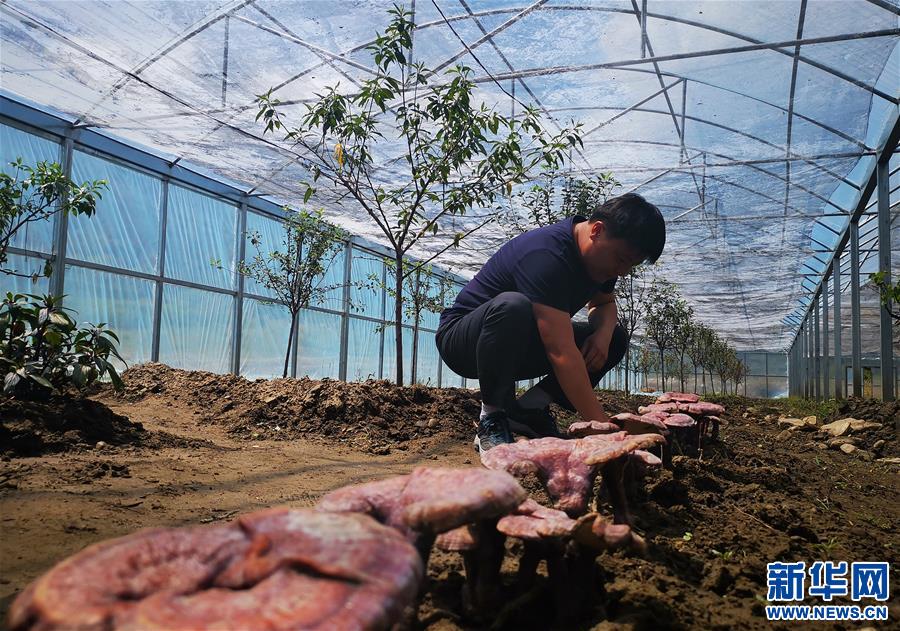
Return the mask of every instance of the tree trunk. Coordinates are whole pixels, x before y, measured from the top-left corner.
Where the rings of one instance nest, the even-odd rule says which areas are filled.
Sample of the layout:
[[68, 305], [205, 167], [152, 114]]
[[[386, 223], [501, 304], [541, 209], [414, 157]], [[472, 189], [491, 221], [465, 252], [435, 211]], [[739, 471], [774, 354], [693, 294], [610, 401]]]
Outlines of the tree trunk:
[[417, 379], [418, 345], [419, 327], [419, 315], [417, 312], [413, 332], [413, 341], [410, 372], [411, 376], [411, 384], [415, 384]]
[[396, 372], [395, 376], [397, 385], [403, 385], [403, 359], [402, 336], [402, 316], [403, 294], [403, 259], [401, 254], [395, 260], [395, 325]]
[[625, 359], [625, 393], [627, 397], [629, 394], [629, 366], [630, 362], [629, 353], [626, 348]]
[[660, 348], [660, 365], [661, 383], [662, 387], [661, 389], [664, 393], [666, 390], [666, 376], [665, 371], [664, 350]]
[[291, 353], [297, 321], [297, 313], [291, 313], [291, 322], [285, 359], [282, 378], [287, 378], [288, 375], [289, 361]]

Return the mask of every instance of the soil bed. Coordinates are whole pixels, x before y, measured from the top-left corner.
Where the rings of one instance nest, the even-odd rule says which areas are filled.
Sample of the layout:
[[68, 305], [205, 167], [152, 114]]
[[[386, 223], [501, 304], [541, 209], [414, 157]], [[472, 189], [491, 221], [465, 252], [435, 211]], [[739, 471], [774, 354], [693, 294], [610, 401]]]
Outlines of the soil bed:
[[[351, 385], [333, 381], [289, 380], [255, 381], [149, 365], [127, 370], [124, 396], [101, 390], [79, 405], [80, 423], [53, 426], [32, 458], [19, 449], [7, 453], [0, 462], [0, 559], [0, 609], [3, 615], [16, 593], [58, 561], [92, 543], [146, 527], [197, 524], [229, 519], [239, 513], [275, 505], [312, 506], [322, 494], [344, 485], [408, 472], [417, 465], [465, 466], [478, 463], [471, 446], [472, 424], [479, 410], [478, 393], [459, 389], [399, 388], [382, 381]], [[897, 455], [896, 404], [854, 400], [829, 407], [728, 397], [720, 441], [707, 446], [701, 459], [676, 456], [674, 471], [655, 472], [645, 483], [633, 507], [637, 529], [650, 543], [646, 559], [604, 554], [597, 558], [604, 580], [596, 609], [577, 629], [742, 629], [805, 628], [799, 624], [779, 625], [765, 621], [766, 563], [778, 560], [894, 561], [900, 552], [898, 466], [878, 459]], [[435, 550], [430, 564], [428, 592], [419, 617], [421, 628], [435, 630], [483, 628], [463, 617], [460, 596], [464, 570], [458, 556]], [[501, 613], [500, 629], [545, 629], [551, 622], [551, 598], [543, 578], [531, 594], [514, 593], [515, 556], [507, 556], [503, 576], [506, 601], [516, 604]], [[824, 446], [824, 436], [814, 431], [786, 431], [776, 423], [780, 414], [801, 417], [818, 411], [820, 422], [851, 416], [885, 424], [854, 435], [871, 460]], [[24, 404], [0, 402], [4, 427], [17, 423], [22, 437], [36, 412]], [[633, 411], [647, 398], [601, 393], [608, 412]], [[892, 624], [900, 619], [900, 588], [894, 568], [889, 605]], [[860, 624], [831, 623], [814, 628], [859, 628]], [[54, 402], [55, 410], [66, 411], [71, 402]], [[152, 439], [164, 431], [171, 442]], [[98, 439], [109, 445], [97, 450]]]

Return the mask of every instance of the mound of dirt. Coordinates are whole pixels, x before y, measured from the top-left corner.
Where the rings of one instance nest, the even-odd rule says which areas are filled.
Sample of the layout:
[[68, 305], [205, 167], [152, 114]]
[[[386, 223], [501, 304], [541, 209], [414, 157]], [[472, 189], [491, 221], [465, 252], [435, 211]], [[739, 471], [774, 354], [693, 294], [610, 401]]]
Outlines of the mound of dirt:
[[839, 402], [837, 411], [829, 416], [825, 423], [848, 417], [868, 420], [894, 426], [900, 416], [900, 401], [881, 401], [874, 399], [851, 398]]
[[110, 445], [130, 445], [139, 444], [146, 439], [148, 434], [140, 423], [133, 423], [126, 417], [117, 414], [101, 403], [85, 398], [65, 396], [56, 396], [44, 401], [30, 401], [7, 398], [0, 400], [0, 452], [6, 455], [31, 456], [82, 448], [93, 448], [100, 440]]
[[54, 453], [95, 449], [100, 442], [112, 447], [123, 446], [145, 448], [211, 446], [207, 441], [177, 437], [163, 432], [148, 432], [142, 425], [114, 412], [103, 403], [78, 396], [60, 395], [41, 401], [35, 401], [0, 398], [0, 454], [12, 457], [28, 457]]
[[336, 438], [357, 449], [376, 454], [384, 454], [406, 441], [440, 435], [460, 439], [469, 439], [480, 410], [480, 398], [477, 391], [455, 388], [438, 389], [421, 386], [399, 387], [388, 381], [372, 380], [361, 383], [350, 383], [332, 380], [293, 379], [249, 380], [238, 376], [174, 369], [162, 364], [150, 363], [129, 368], [123, 375], [126, 388], [123, 396], [133, 402], [151, 395], [183, 402], [194, 408], [202, 421], [223, 425], [234, 436], [247, 439], [293, 439], [304, 435]]

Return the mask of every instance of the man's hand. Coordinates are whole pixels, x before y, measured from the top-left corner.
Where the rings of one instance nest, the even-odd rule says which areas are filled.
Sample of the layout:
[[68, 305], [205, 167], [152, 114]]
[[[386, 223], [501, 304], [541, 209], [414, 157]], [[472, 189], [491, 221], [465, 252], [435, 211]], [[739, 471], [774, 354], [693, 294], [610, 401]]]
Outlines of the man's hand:
[[586, 338], [581, 348], [581, 354], [584, 359], [586, 367], [589, 372], [597, 372], [604, 366], [607, 360], [611, 339], [611, 335], [601, 330], [595, 332]]

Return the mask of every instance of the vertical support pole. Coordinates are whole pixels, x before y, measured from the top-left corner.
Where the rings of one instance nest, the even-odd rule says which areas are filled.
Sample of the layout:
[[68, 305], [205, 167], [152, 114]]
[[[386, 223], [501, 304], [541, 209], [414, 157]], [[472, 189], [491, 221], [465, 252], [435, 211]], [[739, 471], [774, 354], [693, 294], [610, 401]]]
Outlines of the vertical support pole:
[[790, 396], [799, 396], [798, 391], [798, 357], [799, 341], [796, 337], [791, 348], [789, 359], [789, 388]]
[[793, 373], [793, 368], [794, 364], [793, 359], [794, 344], [793, 342], [787, 351], [787, 368], [788, 390], [788, 397], [793, 396], [793, 386], [794, 382]]
[[343, 281], [342, 313], [340, 343], [339, 368], [339, 380], [347, 381], [348, 344], [349, 332], [350, 280], [351, 276], [352, 252], [351, 242], [348, 240], [345, 244], [345, 255]]
[[814, 357], [813, 361], [814, 387], [813, 386], [814, 395], [817, 400], [821, 399], [821, 360], [820, 337], [820, 298], [817, 294], [813, 304], [813, 344], [812, 348]]
[[641, 59], [647, 58], [646, 57], [647, 29], [647, 21], [646, 17], [647, 11], [647, 0], [642, 0], [640, 21], [641, 27]]
[[388, 280], [387, 275], [387, 267], [383, 259], [379, 258], [381, 261], [381, 269], [382, 273], [381, 278], [380, 291], [381, 295], [379, 316], [380, 320], [379, 341], [379, 364], [378, 375], [379, 379], [384, 379], [384, 369], [385, 341], [387, 324], [386, 321], [386, 299], [387, 291], [386, 289]]
[[850, 229], [851, 263], [850, 267], [851, 287], [851, 323], [852, 355], [853, 395], [857, 397], [862, 396], [861, 336], [860, 317], [859, 255], [859, 227], [857, 218], [851, 218]]
[[805, 384], [805, 321], [802, 321], [800, 327], [798, 334], [798, 396], [802, 397], [806, 397]]
[[[891, 284], [891, 238], [889, 154], [881, 156], [876, 166], [877, 186], [878, 232], [878, 254], [879, 270], [883, 275], [886, 283]], [[890, 301], [880, 307], [880, 350], [882, 401], [893, 401], [895, 397], [893, 372], [894, 366], [892, 343], [893, 320], [889, 312], [891, 305]], [[900, 418], [896, 425], [900, 430]]]
[[[65, 265], [67, 247], [68, 217], [67, 212], [57, 212], [54, 228], [54, 243], [55, 247], [53, 261], [53, 268], [50, 283], [50, 294], [61, 298], [60, 303], [63, 303], [62, 297], [65, 293], [64, 289]], [[66, 136], [62, 145], [62, 166], [65, 177], [71, 179], [75, 129], [67, 128]]]
[[169, 191], [170, 185], [170, 178], [166, 175], [162, 180], [162, 195], [161, 204], [158, 258], [157, 267], [159, 276], [156, 282], [154, 304], [151, 360], [157, 363], [160, 359], [161, 316], [165, 271], [165, 262]]
[[812, 313], [806, 314], [806, 398], [811, 399], [815, 394], [815, 390], [813, 387], [813, 379], [816, 375], [813, 363], [813, 353], [812, 330], [813, 323], [812, 318]]
[[841, 284], [841, 271], [840, 266], [841, 252], [835, 255], [832, 265], [832, 277], [834, 321], [834, 363], [835, 399], [843, 399], [845, 391], [845, 374], [843, 358], [842, 341]]
[[[419, 358], [418, 353], [418, 347], [420, 336], [421, 321], [417, 327], [414, 321], [411, 352], [410, 371], [410, 385], [416, 384], [418, 376], [417, 366]], [[418, 297], [420, 289], [420, 272], [417, 271], [414, 283], [413, 295]]]
[[232, 340], [232, 374], [240, 375], [242, 336], [244, 289], [244, 276], [240, 272], [240, 266], [245, 257], [247, 214], [247, 196], [243, 195], [238, 209], [237, 234], [235, 248], [235, 258], [234, 281], [236, 291], [234, 320], [235, 328]]
[[829, 304], [827, 286], [827, 275], [822, 282], [822, 290], [821, 294], [822, 302], [822, 359], [821, 363], [822, 367], [823, 396], [826, 400], [830, 398], [831, 388], [830, 372], [831, 364], [829, 360], [830, 355], [829, 350]]

